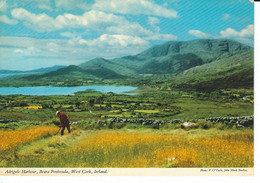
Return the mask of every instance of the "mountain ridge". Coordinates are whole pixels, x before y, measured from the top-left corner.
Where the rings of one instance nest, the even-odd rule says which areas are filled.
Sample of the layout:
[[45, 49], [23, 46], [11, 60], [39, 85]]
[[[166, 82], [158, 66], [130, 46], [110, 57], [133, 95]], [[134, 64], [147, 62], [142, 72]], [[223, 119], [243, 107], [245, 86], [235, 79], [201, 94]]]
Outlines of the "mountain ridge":
[[[107, 64], [110, 63], [110, 69], [112, 64], [115, 67], [125, 67], [128, 71], [123, 73], [126, 75], [137, 74], [153, 74], [157, 73], [158, 65], [165, 63], [172, 65], [183, 65], [184, 59], [187, 63], [182, 69], [174, 68], [172, 70], [166, 69], [163, 71], [169, 73], [180, 72], [195, 66], [200, 65], [214, 61], [223, 58], [231, 56], [243, 50], [251, 49], [251, 47], [235, 41], [231, 40], [205, 39], [196, 39], [198, 40], [184, 41], [170, 41], [163, 44], [154, 46], [136, 55], [131, 56], [127, 56], [119, 58], [115, 58], [110, 60], [103, 59]], [[84, 64], [84, 69], [91, 68], [94, 64], [96, 68], [99, 65], [92, 63], [98, 60], [94, 59], [79, 65], [80, 67]], [[187, 54], [192, 55], [191, 59], [187, 58]], [[189, 66], [190, 62], [194, 63]], [[147, 70], [147, 66], [151, 68]], [[104, 67], [104, 65], [99, 68], [99, 69]], [[101, 58], [98, 59], [101, 60]]]
[[[242, 77], [248, 73], [248, 77], [243, 77], [248, 79], [248, 83], [252, 86], [252, 76], [251, 72], [253, 69], [253, 48], [238, 42], [231, 40], [203, 39], [197, 39], [199, 40], [183, 41], [170, 41], [163, 44], [154, 46], [138, 54], [126, 56], [119, 58], [110, 59], [100, 58], [96, 58], [80, 64], [76, 66], [73, 65], [50, 72], [36, 75], [29, 75], [25, 77], [20, 77], [21, 80], [37, 80], [47, 82], [45, 81], [51, 80], [55, 82], [64, 80], [71, 81], [93, 80], [90, 82], [101, 81], [105, 79], [112, 80], [108, 83], [120, 81], [121, 79], [121, 83], [127, 80], [131, 80], [138, 85], [140, 79], [147, 78], [152, 78], [149, 80], [156, 80], [157, 77], [162, 81], [156, 82], [174, 88], [174, 83], [178, 84], [178, 88], [187, 88], [191, 87], [198, 88], [200, 82], [211, 83], [208, 87], [212, 87], [212, 82], [206, 79], [207, 77], [212, 80], [229, 82], [228, 81], [238, 84], [240, 83], [231, 75]], [[163, 80], [160, 76], [165, 74], [174, 79]], [[240, 67], [235, 68], [236, 73], [233, 73], [234, 65], [240, 64]], [[217, 76], [219, 75], [221, 70], [226, 78]], [[205, 72], [205, 68], [209, 70], [209, 73]], [[201, 84], [202, 88], [208, 84]], [[243, 69], [244, 65], [248, 70]], [[245, 80], [243, 83], [248, 86]], [[214, 70], [214, 68], [218, 68], [218, 70]]]
[[42, 73], [54, 71], [65, 67], [67, 66], [58, 65], [54, 65], [54, 66], [42, 68], [30, 70], [23, 71], [21, 70], [0, 70], [0, 74], [13, 73], [29, 73], [33, 72], [36, 73], [34, 72]]

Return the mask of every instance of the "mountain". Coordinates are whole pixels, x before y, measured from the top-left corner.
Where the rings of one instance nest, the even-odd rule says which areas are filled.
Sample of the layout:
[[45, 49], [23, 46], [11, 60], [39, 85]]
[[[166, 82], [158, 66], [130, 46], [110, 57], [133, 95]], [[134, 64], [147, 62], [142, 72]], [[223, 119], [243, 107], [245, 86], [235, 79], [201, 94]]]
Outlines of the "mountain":
[[91, 79], [96, 79], [100, 78], [101, 79], [112, 79], [124, 77], [120, 75], [111, 70], [105, 68], [101, 69], [97, 68], [96, 70], [93, 66], [93, 69], [84, 69], [81, 67], [73, 65], [72, 65], [65, 68], [60, 69], [56, 71], [54, 71], [41, 75], [41, 77], [52, 77], [56, 76], [69, 77], [67, 76], [74, 77], [79, 77]]
[[[133, 56], [129, 56], [107, 60], [101, 58], [92, 60], [81, 65], [81, 68], [84, 64], [84, 69], [90, 68], [101, 69], [108, 68], [117, 72], [120, 72], [122, 75], [140, 78], [148, 74], [152, 75], [151, 79], [163, 84], [172, 88], [176, 87], [184, 89], [195, 88], [193, 89], [209, 90], [223, 88], [252, 87], [253, 85], [253, 71], [254, 65], [253, 48], [235, 41], [231, 40], [202, 39], [183, 42], [171, 41], [164, 44], [155, 46], [140, 53]], [[167, 79], [163, 79], [165, 75], [169, 75]]]
[[251, 49], [244, 51], [242, 51], [234, 55], [206, 64], [189, 69], [175, 76], [171, 83], [174, 83], [175, 87], [177, 86], [181, 88], [192, 88], [200, 90], [212, 90], [223, 88], [239, 88], [243, 87], [252, 88], [254, 83], [254, 51], [251, 47]]
[[95, 77], [90, 74], [87, 73], [87, 71], [79, 67], [74, 65], [70, 65], [70, 66], [46, 73], [42, 74], [32, 75], [21, 77], [21, 79], [26, 80], [33, 80], [31, 81], [38, 80], [42, 80], [46, 79], [53, 80], [58, 80], [62, 81], [66, 79], [70, 80], [75, 79], [96, 79]]
[[235, 41], [229, 40], [207, 39], [198, 39], [200, 40], [184, 41], [171, 41], [164, 44], [155, 46], [139, 54], [133, 56], [129, 56], [108, 60], [101, 58], [91, 60], [80, 65], [79, 66], [85, 69], [109, 69], [126, 76], [137, 76], [140, 74], [160, 74], [177, 73], [182, 72], [193, 67], [205, 64], [217, 60], [224, 58], [229, 57], [241, 51], [250, 49], [251, 47], [245, 45]]
[[74, 65], [70, 65], [70, 66], [53, 71], [47, 73], [34, 75], [29, 75], [22, 77], [21, 78], [21, 79], [34, 81], [35, 80], [51, 80], [55, 81], [74, 80], [83, 80], [81, 79], [87, 80], [91, 80], [110, 79], [123, 78], [125, 77], [118, 74], [111, 70], [105, 68], [101, 69], [84, 69], [78, 66]]
[[212, 39], [197, 39], [199, 40], [185, 41], [171, 41], [164, 44], [155, 46], [137, 55], [137, 57], [141, 58], [154, 57], [160, 57], [170, 55], [181, 54], [185, 54], [190, 53], [196, 55], [202, 59], [204, 63], [208, 63], [217, 59], [227, 57], [236, 53], [242, 50], [246, 50], [250, 49], [250, 47], [240, 43], [232, 40]]
[[63, 68], [67, 67], [65, 66], [55, 65], [55, 66], [44, 68], [37, 69], [25, 71], [13, 70], [0, 70], [0, 74], [4, 74], [19, 73], [23, 74], [32, 73], [45, 73], [57, 70]]
[[45, 73], [58, 70], [59, 69], [65, 68], [67, 66], [55, 65], [55, 66], [44, 68], [37, 69], [29, 71], [26, 72], [34, 72], [41, 73]]
[[192, 88], [205, 90], [209, 90], [222, 88], [253, 87], [253, 48], [232, 40], [210, 39], [200, 39], [189, 41], [171, 41], [161, 45], [154, 46], [136, 55], [128, 56], [112, 59], [96, 58], [81, 64], [77, 66], [73, 65], [55, 70], [50, 72], [19, 77], [12, 77], [23, 82], [29, 81], [45, 82], [49, 81], [54, 82], [64, 81], [76, 84], [81, 84], [88, 80], [87, 83], [109, 79], [109, 83], [113, 82], [116, 83], [120, 79], [121, 83], [127, 80], [131, 83], [140, 84], [141, 79], [147, 83], [144, 84], [152, 86], [154, 84], [174, 88], [190, 89]]
[[79, 65], [79, 67], [83, 68], [83, 69], [91, 71], [92, 73], [95, 72], [97, 76], [103, 77], [102, 76], [102, 72], [99, 72], [103, 70], [107, 72], [111, 72], [111, 75], [114, 75], [113, 79], [114, 78], [116, 77], [115, 73], [117, 73], [118, 78], [122, 77], [126, 75], [127, 76], [135, 75], [136, 73], [137, 72], [130, 68], [128, 68], [123, 64], [117, 63], [113, 61], [107, 60], [103, 58], [96, 58], [84, 63]]
[[0, 78], [6, 78], [4, 79], [12, 77], [17, 78], [29, 75], [31, 75], [45, 73], [58, 70], [59, 69], [66, 67], [67, 66], [56, 66], [58, 65], [51, 67], [43, 68], [32, 70], [27, 71], [11, 70], [0, 70]]
[[17, 73], [26, 72], [24, 71], [10, 70], [9, 70], [0, 70], [0, 74], [6, 74]]

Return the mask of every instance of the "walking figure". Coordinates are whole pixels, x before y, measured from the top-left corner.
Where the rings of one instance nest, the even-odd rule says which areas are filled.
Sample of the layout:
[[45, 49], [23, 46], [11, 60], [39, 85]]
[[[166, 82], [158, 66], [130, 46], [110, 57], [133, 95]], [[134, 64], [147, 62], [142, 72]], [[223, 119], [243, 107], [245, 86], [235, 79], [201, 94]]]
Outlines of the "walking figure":
[[60, 120], [60, 128], [62, 128], [61, 132], [61, 136], [63, 136], [65, 128], [65, 126], [70, 134], [71, 130], [70, 132], [70, 126], [68, 116], [64, 113], [59, 112], [61, 111], [57, 111], [56, 114], [58, 116]]

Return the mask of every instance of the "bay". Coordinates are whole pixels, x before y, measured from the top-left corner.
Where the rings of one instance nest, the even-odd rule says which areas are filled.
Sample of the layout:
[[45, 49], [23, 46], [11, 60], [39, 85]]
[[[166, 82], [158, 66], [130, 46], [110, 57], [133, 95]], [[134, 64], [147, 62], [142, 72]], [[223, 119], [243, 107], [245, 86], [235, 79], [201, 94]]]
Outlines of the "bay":
[[112, 92], [118, 94], [134, 95], [137, 93], [127, 93], [137, 89], [137, 87], [127, 86], [123, 86], [105, 85], [97, 86], [93, 85], [91, 86], [85, 86], [65, 87], [61, 87], [45, 86], [25, 87], [0, 87], [0, 95], [19, 95], [17, 94], [26, 95], [40, 96], [51, 95], [72, 95], [80, 91], [92, 90], [104, 93], [107, 93]]

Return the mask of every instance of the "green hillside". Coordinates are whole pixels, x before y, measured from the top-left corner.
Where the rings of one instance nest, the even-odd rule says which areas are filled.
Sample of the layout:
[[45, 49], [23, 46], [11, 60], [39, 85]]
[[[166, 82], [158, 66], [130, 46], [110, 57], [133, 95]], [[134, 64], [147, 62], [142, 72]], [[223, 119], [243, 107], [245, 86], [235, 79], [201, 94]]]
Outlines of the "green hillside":
[[59, 80], [60, 77], [61, 81], [63, 79], [74, 79], [78, 78], [91, 79], [96, 79], [94, 76], [88, 73], [87, 72], [87, 71], [79, 67], [74, 65], [71, 65], [65, 68], [60, 69], [56, 71], [52, 71], [44, 74], [32, 75], [26, 76], [21, 78], [21, 79], [28, 80], [36, 80], [41, 79], [39, 80], [45, 79], [47, 79], [54, 80], [52, 79]]
[[94, 59], [79, 65], [82, 69], [88, 70], [92, 73], [98, 77], [102, 77], [105, 75], [102, 72], [102, 70], [107, 73], [105, 76], [109, 75], [113, 77], [108, 77], [110, 78], [120, 78], [123, 76], [131, 76], [136, 74], [136, 72], [130, 68], [127, 67], [123, 64], [118, 63], [102, 58], [97, 58], [95, 59]]
[[212, 90], [224, 88], [253, 88], [254, 72], [254, 54], [253, 49], [248, 49], [250, 50], [245, 51], [226, 58], [221, 59], [210, 63], [199, 66], [194, 67], [176, 75], [168, 75], [166, 80], [161, 78], [156, 80], [163, 80], [164, 85], [168, 86], [172, 88], [190, 89], [205, 90]]
[[238, 42], [230, 40], [220, 40], [200, 39], [185, 42], [171, 41], [164, 44], [155, 46], [139, 54], [133, 56], [129, 56], [108, 60], [101, 58], [94, 59], [84, 63], [79, 66], [85, 69], [102, 69], [106, 68], [122, 75], [131, 76], [138, 74], [159, 74], [178, 73], [184, 71], [193, 67], [214, 61], [218, 59], [229, 57], [240, 52], [241, 51], [250, 49], [250, 47], [242, 44]]
[[102, 68], [98, 69], [87, 69], [86, 72], [95, 76], [102, 79], [123, 79], [127, 77], [123, 75], [121, 75], [109, 69], [105, 68]]
[[189, 41], [171, 41], [164, 44], [152, 47], [136, 55], [117, 58], [109, 60], [102, 58], [93, 59], [77, 66], [73, 65], [47, 73], [13, 77], [6, 80], [2, 79], [1, 86], [20, 85], [33, 85], [37, 84], [44, 85], [55, 84], [55, 82], [62, 82], [69, 85], [83, 85], [91, 83], [118, 84], [128, 84], [152, 86], [156, 85], [155, 88], [171, 88], [209, 90], [221, 88], [240, 88], [253, 86], [253, 48], [232, 40], [210, 39], [200, 39]]
[[159, 74], [174, 73], [178, 73], [186, 70], [193, 67], [203, 64], [203, 62], [201, 58], [196, 55], [189, 53], [185, 54], [179, 54], [163, 56], [156, 59], [152, 59], [143, 66], [142, 68], [138, 69], [140, 73]]

